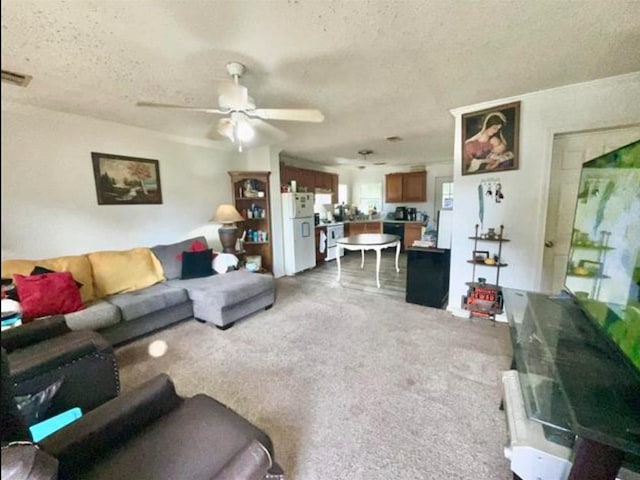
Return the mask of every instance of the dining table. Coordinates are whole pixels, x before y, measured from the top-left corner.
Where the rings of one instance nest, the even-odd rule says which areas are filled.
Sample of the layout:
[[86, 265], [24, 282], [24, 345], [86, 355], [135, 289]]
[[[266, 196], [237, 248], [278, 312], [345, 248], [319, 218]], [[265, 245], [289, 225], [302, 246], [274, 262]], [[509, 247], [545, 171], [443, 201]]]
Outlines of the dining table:
[[359, 234], [342, 238], [337, 240], [337, 256], [336, 256], [338, 271], [337, 281], [340, 281], [341, 275], [341, 264], [340, 259], [344, 250], [356, 251], [360, 249], [362, 258], [361, 263], [361, 269], [364, 267], [365, 250], [374, 250], [376, 253], [376, 279], [377, 287], [380, 288], [380, 277], [381, 251], [386, 248], [396, 247], [395, 264], [396, 271], [400, 272], [398, 263], [401, 246], [401, 239], [399, 235], [383, 234]]

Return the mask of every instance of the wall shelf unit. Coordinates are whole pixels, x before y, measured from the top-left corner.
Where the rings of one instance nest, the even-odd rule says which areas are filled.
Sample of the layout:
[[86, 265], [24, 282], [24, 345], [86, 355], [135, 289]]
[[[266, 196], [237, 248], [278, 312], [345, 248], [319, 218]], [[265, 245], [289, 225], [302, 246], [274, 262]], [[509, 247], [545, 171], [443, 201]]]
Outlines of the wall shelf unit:
[[[231, 180], [233, 203], [244, 219], [239, 225], [245, 240], [242, 244], [245, 251], [239, 253], [240, 258], [257, 255], [261, 257], [262, 272], [272, 272], [272, 259], [270, 209], [270, 193], [269, 186], [270, 172], [244, 171], [230, 171], [229, 173]], [[251, 192], [250, 196], [246, 192]]]
[[[500, 225], [500, 231], [492, 236], [480, 235], [479, 230], [479, 225], [476, 223], [474, 235], [468, 238], [474, 241], [471, 261], [467, 259], [467, 263], [473, 264], [472, 277], [472, 281], [465, 284], [468, 286], [467, 294], [462, 297], [462, 308], [470, 312], [470, 317], [477, 317], [486, 318], [495, 321], [495, 315], [503, 313], [503, 300], [502, 289], [499, 284], [501, 269], [507, 267], [509, 264], [501, 262], [503, 243], [511, 241], [508, 239], [504, 238], [504, 226]], [[475, 256], [479, 252], [478, 245], [485, 242], [497, 244], [498, 248], [498, 252], [493, 259], [494, 263], [487, 263], [483, 260], [477, 260]], [[495, 269], [496, 273], [495, 283], [479, 282], [476, 278], [476, 267], [487, 267]], [[487, 254], [487, 258], [491, 258]]]

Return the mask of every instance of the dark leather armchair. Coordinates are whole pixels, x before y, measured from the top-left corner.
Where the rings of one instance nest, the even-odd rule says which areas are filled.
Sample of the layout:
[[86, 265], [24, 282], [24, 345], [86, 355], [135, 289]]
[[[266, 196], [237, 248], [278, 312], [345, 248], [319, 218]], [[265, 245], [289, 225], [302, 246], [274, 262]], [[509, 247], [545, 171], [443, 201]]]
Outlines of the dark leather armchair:
[[116, 359], [112, 346], [99, 334], [89, 331], [70, 331], [61, 315], [35, 321], [3, 332], [1, 338], [2, 347], [8, 354], [10, 376], [15, 396], [29, 395], [46, 388], [57, 381], [62, 380], [60, 388], [47, 411], [47, 416], [51, 416], [74, 407], [79, 407], [85, 412], [89, 411], [118, 395], [120, 386]]
[[[267, 435], [231, 410], [210, 397], [201, 394], [185, 399], [176, 394], [172, 381], [165, 375], [159, 375], [133, 391], [127, 392], [97, 408], [40, 442], [40, 450], [58, 462], [58, 479], [173, 479], [257, 480], [267, 478], [283, 478], [281, 470], [273, 461], [273, 446]], [[11, 412], [12, 405], [5, 397], [5, 375], [3, 372], [3, 388], [2, 433], [14, 431], [13, 440], [19, 433]], [[3, 454], [3, 471], [16, 466], [7, 465]], [[41, 462], [49, 468], [52, 462]]]

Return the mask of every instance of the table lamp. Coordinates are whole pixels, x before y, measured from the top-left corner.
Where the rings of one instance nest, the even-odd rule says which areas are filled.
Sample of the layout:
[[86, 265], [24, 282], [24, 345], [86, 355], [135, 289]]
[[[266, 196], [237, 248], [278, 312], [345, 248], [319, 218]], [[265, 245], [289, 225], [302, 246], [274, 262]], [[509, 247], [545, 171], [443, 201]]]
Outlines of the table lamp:
[[244, 220], [244, 219], [233, 205], [227, 204], [222, 204], [217, 209], [211, 221], [222, 224], [222, 225], [219, 229], [219, 236], [221, 244], [222, 244], [224, 253], [235, 253], [235, 248], [238, 236], [238, 228], [235, 223]]

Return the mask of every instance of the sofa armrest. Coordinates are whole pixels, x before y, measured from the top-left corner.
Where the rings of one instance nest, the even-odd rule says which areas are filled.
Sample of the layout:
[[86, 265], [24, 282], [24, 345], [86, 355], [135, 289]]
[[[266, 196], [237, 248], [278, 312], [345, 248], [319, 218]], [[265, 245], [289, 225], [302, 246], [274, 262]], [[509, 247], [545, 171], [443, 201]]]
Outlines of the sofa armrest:
[[26, 379], [35, 377], [71, 363], [83, 357], [99, 352], [112, 353], [114, 348], [100, 335], [94, 332], [86, 331], [77, 331], [54, 337], [46, 341], [16, 350], [9, 355], [11, 378], [14, 383], [18, 383]]
[[67, 475], [95, 462], [96, 458], [101, 458], [107, 451], [120, 445], [147, 425], [155, 421], [177, 407], [183, 400], [177, 395], [172, 380], [164, 373], [153, 378], [134, 390], [127, 392], [95, 409], [71, 424], [48, 437], [40, 443], [41, 448], [59, 460], [61, 477], [65, 479]]
[[2, 478], [13, 479], [36, 480], [56, 480], [58, 477], [58, 461], [32, 444], [24, 443], [26, 444], [18, 444], [2, 447], [1, 464]]
[[233, 480], [237, 479], [252, 480], [263, 480], [273, 465], [271, 457], [267, 449], [257, 440], [253, 439], [242, 449], [237, 452], [211, 480]]
[[67, 325], [64, 316], [60, 315], [37, 320], [2, 332], [1, 337], [1, 343], [3, 348], [9, 353], [18, 349], [24, 348], [51, 338], [67, 333], [71, 331]]

